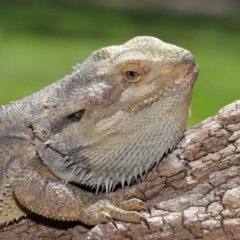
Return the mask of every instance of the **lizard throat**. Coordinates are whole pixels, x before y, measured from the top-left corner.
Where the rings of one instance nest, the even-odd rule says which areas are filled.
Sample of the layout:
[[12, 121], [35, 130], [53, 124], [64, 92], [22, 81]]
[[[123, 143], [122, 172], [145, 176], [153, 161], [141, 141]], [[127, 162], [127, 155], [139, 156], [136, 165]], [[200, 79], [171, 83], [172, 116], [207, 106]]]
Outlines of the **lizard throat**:
[[[120, 182], [123, 188], [125, 184], [129, 185], [135, 180], [142, 177], [142, 174], [146, 174], [153, 165], [161, 160], [163, 156], [175, 147], [183, 135], [186, 127], [185, 123], [188, 117], [189, 110], [187, 101], [182, 102], [177, 100], [178, 104], [175, 108], [171, 98], [167, 98], [166, 100], [157, 102], [151, 101], [152, 107], [139, 112], [131, 117], [131, 122], [124, 123], [120, 128], [94, 145], [81, 149], [81, 158], [87, 159], [88, 167], [82, 171], [80, 175], [78, 170], [71, 173], [76, 176], [72, 180], [89, 186], [96, 187], [97, 192], [99, 188], [105, 188], [106, 192], [113, 190], [116, 185]], [[80, 157], [75, 154], [75, 159]]]

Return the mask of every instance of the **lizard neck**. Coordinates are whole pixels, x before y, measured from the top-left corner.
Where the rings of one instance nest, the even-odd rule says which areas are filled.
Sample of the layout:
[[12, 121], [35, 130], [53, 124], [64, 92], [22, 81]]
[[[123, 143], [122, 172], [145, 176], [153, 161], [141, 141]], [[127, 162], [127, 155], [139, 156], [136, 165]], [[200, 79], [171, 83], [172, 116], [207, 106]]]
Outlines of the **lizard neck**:
[[[88, 159], [88, 170], [82, 175], [80, 183], [92, 186], [97, 186], [97, 190], [101, 186], [105, 187], [107, 192], [113, 189], [118, 182], [121, 182], [122, 186], [127, 182], [128, 185], [144, 173], [147, 173], [152, 166], [160, 161], [164, 154], [175, 147], [183, 135], [186, 128], [186, 121], [189, 115], [189, 104], [190, 98], [187, 94], [185, 100], [181, 95], [181, 98], [175, 98], [175, 102], [171, 97], [165, 99], [159, 103], [152, 104], [151, 108], [147, 108], [132, 116], [129, 121], [124, 122], [115, 131], [105, 135], [103, 139], [95, 144], [81, 148], [81, 157], [77, 154], [73, 157], [76, 159]], [[72, 173], [72, 181], [79, 182], [79, 169], [75, 167], [77, 174]]]
[[57, 85], [58, 81], [52, 85], [47, 87], [40, 91], [30, 96], [26, 97], [21, 100], [13, 102], [5, 106], [1, 106], [0, 109], [0, 123], [4, 122], [5, 127], [11, 127], [15, 125], [25, 121], [29, 118], [36, 114], [40, 114], [41, 108], [43, 108], [44, 102], [47, 102], [48, 98], [52, 93]]

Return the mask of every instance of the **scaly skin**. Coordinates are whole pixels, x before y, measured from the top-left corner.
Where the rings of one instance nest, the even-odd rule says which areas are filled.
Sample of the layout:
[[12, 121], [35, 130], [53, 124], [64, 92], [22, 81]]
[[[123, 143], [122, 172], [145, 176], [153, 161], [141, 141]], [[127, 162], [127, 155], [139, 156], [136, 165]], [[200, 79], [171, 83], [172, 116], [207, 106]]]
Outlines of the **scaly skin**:
[[[101, 222], [111, 222], [115, 224], [113, 219], [129, 222], [148, 224], [146, 219], [134, 210], [149, 210], [144, 202], [144, 194], [138, 190], [125, 191], [117, 195], [113, 193], [102, 196], [81, 189], [81, 185], [86, 185], [108, 192], [114, 189], [115, 185], [120, 182], [123, 186], [130, 183], [149, 170], [154, 163], [158, 163], [163, 155], [175, 147], [183, 135], [186, 127], [193, 87], [198, 74], [198, 68], [192, 55], [186, 50], [152, 37], [137, 37], [119, 46], [107, 47], [94, 52], [87, 60], [77, 66], [72, 74], [31, 96], [0, 109], [0, 184], [0, 224], [4, 224], [27, 214], [27, 210], [56, 220], [77, 220], [89, 225], [95, 225]], [[78, 183], [78, 187], [70, 182]]]

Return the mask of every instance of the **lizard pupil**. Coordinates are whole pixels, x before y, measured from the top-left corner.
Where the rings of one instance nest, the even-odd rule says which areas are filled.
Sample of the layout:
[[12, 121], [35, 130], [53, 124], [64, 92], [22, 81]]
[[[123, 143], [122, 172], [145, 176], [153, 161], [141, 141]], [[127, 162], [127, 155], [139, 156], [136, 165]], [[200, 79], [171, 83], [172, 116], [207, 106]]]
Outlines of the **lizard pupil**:
[[131, 80], [135, 79], [138, 75], [136, 72], [132, 71], [128, 71], [126, 74], [128, 79]]

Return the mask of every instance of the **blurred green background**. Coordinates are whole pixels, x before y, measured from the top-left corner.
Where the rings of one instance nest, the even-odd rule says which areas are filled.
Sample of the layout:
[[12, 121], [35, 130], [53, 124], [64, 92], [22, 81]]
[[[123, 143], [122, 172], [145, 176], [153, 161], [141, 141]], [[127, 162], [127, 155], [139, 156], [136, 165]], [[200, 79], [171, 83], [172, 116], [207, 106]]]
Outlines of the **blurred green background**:
[[151, 7], [136, 8], [125, 5], [120, 7], [92, 1], [93, 4], [82, 4], [76, 1], [69, 4], [65, 1], [58, 2], [54, 1], [4, 2], [0, 1], [0, 106], [21, 98], [35, 92], [70, 73], [74, 65], [82, 61], [95, 50], [104, 46], [121, 44], [133, 37], [139, 35], [150, 35], [190, 50], [195, 57], [200, 68], [200, 74], [194, 90], [192, 105], [192, 115], [188, 124], [189, 128], [208, 117], [215, 115], [220, 108], [229, 103], [240, 98], [240, 14], [205, 14], [195, 11], [184, 12], [180, 11]]

